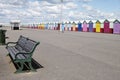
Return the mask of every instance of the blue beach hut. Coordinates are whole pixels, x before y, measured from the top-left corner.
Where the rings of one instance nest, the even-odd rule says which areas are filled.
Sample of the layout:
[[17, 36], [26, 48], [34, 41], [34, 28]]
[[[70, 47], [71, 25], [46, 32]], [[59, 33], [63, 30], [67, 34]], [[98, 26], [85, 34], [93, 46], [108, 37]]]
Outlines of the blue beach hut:
[[78, 31], [82, 31], [82, 23], [80, 21], [78, 24]]
[[93, 32], [93, 22], [91, 21], [89, 21], [89, 32]]

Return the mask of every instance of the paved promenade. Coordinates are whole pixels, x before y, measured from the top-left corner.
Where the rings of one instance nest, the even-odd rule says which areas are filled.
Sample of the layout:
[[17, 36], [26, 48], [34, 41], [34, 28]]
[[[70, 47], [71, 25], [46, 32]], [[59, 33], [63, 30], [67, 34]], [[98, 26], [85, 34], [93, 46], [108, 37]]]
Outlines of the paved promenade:
[[64, 33], [58, 32], [60, 31], [48, 30], [29, 29], [17, 30], [13, 30], [7, 29], [6, 36], [9, 37], [6, 42], [13, 41], [17, 41], [20, 35], [23, 35], [37, 41], [40, 41], [40, 44], [35, 51], [33, 57], [36, 61], [40, 63], [45, 68], [38, 69], [37, 72], [22, 73], [20, 74], [14, 74], [15, 68], [13, 64], [8, 62], [10, 62], [10, 58], [5, 55], [8, 53], [4, 46], [0, 46], [0, 80], [120, 80], [120, 35], [112, 34], [95, 33], [85, 32], [77, 32], [65, 31]]

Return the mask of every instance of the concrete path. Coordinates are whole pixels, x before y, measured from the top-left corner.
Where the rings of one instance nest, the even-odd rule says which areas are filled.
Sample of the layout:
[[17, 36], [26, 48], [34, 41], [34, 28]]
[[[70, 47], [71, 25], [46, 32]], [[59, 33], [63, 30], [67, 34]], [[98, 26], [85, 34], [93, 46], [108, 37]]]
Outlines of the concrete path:
[[6, 40], [8, 41], [6, 42], [13, 41], [17, 41], [20, 35], [23, 35], [40, 42], [40, 44], [37, 48], [34, 53], [33, 58], [41, 64], [45, 68], [38, 69], [37, 72], [33, 72], [18, 74], [14, 74], [15, 69], [12, 63], [9, 63], [10, 61], [9, 57], [6, 56], [7, 52], [7, 51], [4, 46], [0, 46], [0, 80], [120, 80], [120, 35], [110, 34], [97, 33], [83, 32], [75, 32], [65, 31], [64, 33], [58, 32], [60, 31], [44, 30], [31, 29], [15, 30], [17, 31], [7, 29], [6, 36], [10, 38]]

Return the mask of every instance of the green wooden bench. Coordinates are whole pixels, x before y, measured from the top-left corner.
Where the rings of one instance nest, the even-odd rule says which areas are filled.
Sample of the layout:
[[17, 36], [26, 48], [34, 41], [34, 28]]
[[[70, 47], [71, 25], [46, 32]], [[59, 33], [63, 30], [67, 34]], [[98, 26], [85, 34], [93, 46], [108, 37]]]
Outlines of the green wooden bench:
[[29, 68], [30, 71], [35, 71], [37, 70], [32, 67], [32, 61], [31, 63], [32, 59], [32, 56], [35, 49], [40, 42], [37, 42], [26, 37], [22, 36], [20, 36], [17, 42], [8, 42], [6, 46], [6, 50], [7, 49], [9, 53], [8, 56], [9, 54], [11, 58], [13, 63], [17, 65], [18, 68], [15, 73], [19, 73], [24, 72], [26, 71], [23, 71], [24, 66], [27, 66], [25, 67]]

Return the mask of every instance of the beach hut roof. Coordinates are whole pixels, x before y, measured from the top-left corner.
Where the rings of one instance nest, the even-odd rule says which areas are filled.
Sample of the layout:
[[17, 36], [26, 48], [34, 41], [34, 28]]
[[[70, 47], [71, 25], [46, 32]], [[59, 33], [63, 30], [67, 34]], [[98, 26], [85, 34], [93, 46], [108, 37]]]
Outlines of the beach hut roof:
[[70, 24], [71, 24], [70, 20], [69, 23]]
[[78, 23], [81, 24], [80, 20]]
[[73, 23], [71, 24], [76, 24], [73, 20]]
[[93, 23], [90, 19], [89, 23]]
[[105, 23], [109, 23], [109, 21], [107, 19], [103, 22]]
[[98, 19], [96, 22], [97, 23], [101, 23]]
[[117, 19], [112, 23], [120, 23], [120, 21], [118, 21]]
[[67, 24], [67, 22], [64, 23]]
[[88, 23], [85, 21], [83, 21], [83, 23]]
[[73, 23], [75, 23], [74, 20]]

